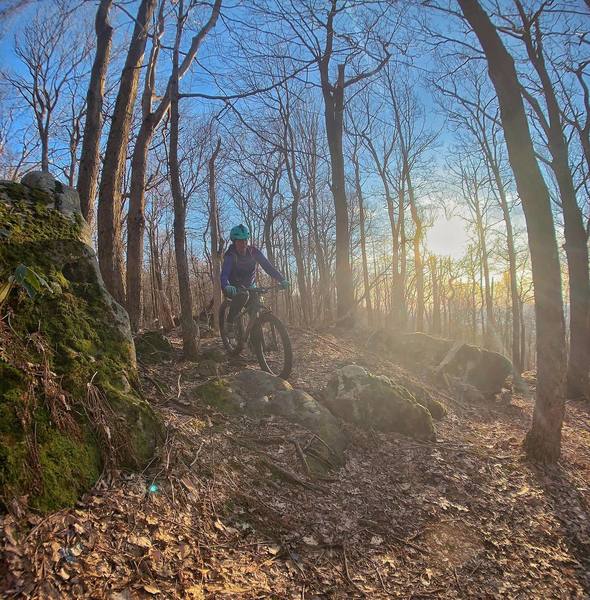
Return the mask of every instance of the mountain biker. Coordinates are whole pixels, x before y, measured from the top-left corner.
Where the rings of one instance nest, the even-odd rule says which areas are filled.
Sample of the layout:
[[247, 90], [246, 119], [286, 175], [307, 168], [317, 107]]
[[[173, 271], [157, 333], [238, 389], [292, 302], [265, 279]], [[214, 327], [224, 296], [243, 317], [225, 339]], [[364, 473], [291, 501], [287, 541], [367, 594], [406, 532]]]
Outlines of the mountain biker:
[[249, 299], [247, 288], [253, 287], [255, 282], [257, 264], [261, 266], [267, 274], [277, 281], [282, 289], [287, 289], [291, 286], [288, 281], [268, 260], [261, 251], [252, 245], [248, 245], [250, 234], [249, 230], [245, 225], [241, 224], [232, 228], [230, 232], [230, 238], [232, 242], [225, 254], [221, 274], [221, 286], [225, 296], [232, 299], [229, 310], [225, 329], [228, 337], [235, 337], [235, 328], [234, 319]]

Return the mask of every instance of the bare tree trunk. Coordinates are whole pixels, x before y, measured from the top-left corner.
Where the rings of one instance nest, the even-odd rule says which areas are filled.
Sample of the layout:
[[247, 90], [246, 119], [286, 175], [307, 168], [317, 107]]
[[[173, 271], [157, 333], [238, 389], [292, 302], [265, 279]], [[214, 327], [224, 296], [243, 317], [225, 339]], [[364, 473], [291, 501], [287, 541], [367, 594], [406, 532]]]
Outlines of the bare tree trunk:
[[485, 311], [485, 330], [483, 343], [486, 348], [498, 351], [497, 329], [494, 316], [493, 307], [493, 300], [491, 292], [489, 262], [489, 255], [487, 247], [486, 233], [484, 225], [484, 217], [482, 213], [477, 183], [474, 187], [473, 207], [475, 214], [476, 226], [481, 257], [481, 261], [483, 280], [483, 291]]
[[337, 300], [337, 318], [354, 321], [354, 294], [352, 276], [352, 271], [349, 259], [349, 251], [350, 245], [348, 215], [348, 203], [346, 198], [343, 147], [344, 81], [345, 64], [339, 64], [337, 80], [334, 86], [330, 84], [329, 75], [329, 69], [334, 32], [333, 27], [333, 20], [336, 13], [336, 4], [333, 0], [331, 10], [328, 16], [326, 51], [319, 64], [322, 93], [324, 101], [324, 111], [326, 131], [331, 165], [331, 187], [334, 203], [336, 219], [336, 278]]
[[317, 165], [315, 142], [312, 150], [313, 156], [313, 160], [309, 184], [310, 187], [312, 220], [312, 228], [315, 252], [318, 269], [320, 291], [323, 307], [324, 317], [327, 321], [331, 320], [332, 312], [329, 268], [322, 242], [319, 230], [317, 183]]
[[176, 39], [173, 54], [173, 61], [171, 79], [171, 87], [170, 148], [169, 152], [170, 182], [174, 205], [174, 239], [176, 263], [178, 278], [181, 313], [181, 325], [183, 341], [183, 349], [185, 357], [190, 360], [196, 359], [198, 352], [198, 346], [197, 333], [192, 313], [192, 301], [186, 245], [186, 205], [181, 185], [178, 155], [179, 120], [179, 56], [182, 27], [184, 17], [183, 8], [184, 1], [180, 0], [178, 7], [179, 15]]
[[311, 322], [309, 304], [311, 299], [307, 288], [305, 276], [305, 267], [303, 253], [301, 246], [299, 229], [298, 224], [300, 195], [296, 194], [293, 199], [291, 206], [290, 219], [289, 218], [292, 241], [297, 270], [297, 279], [301, 305], [303, 325], [307, 325]]
[[[147, 166], [148, 149], [155, 131], [170, 107], [170, 82], [168, 82], [166, 90], [157, 107], [153, 110], [152, 99], [155, 93], [156, 77], [156, 68], [159, 52], [159, 40], [164, 30], [164, 10], [166, 2], [162, 1], [160, 5], [157, 32], [154, 38], [142, 99], [142, 121], [132, 156], [128, 222], [127, 267], [127, 307], [133, 329], [138, 329], [141, 317], [141, 276], [144, 248], [145, 220], [145, 181]], [[222, 0], [216, 0], [209, 18], [192, 40], [191, 46], [179, 66], [179, 79], [187, 72], [208, 32], [215, 26], [220, 10]]]
[[[132, 330], [137, 331], [141, 323], [141, 299], [143, 259], [143, 241], [145, 225], [145, 182], [149, 144], [162, 115], [156, 115], [152, 110], [152, 99], [155, 93], [156, 68], [160, 47], [160, 41], [164, 28], [164, 2], [161, 2], [158, 13], [157, 26], [153, 36], [152, 46], [146, 72], [141, 100], [142, 114], [142, 121], [136, 138], [131, 161], [131, 170], [127, 224], [127, 235], [126, 306], [129, 316]], [[166, 111], [169, 106], [169, 101], [166, 105]]]
[[507, 248], [509, 264], [511, 304], [512, 328], [512, 351], [511, 353], [515, 377], [520, 381], [523, 368], [521, 359], [520, 342], [520, 310], [519, 306], [520, 302], [518, 291], [516, 264], [516, 255], [514, 243], [514, 236], [509, 208], [504, 184], [497, 164], [494, 162], [490, 167], [496, 184], [504, 221], [506, 227], [507, 241]]
[[[416, 275], [416, 318], [415, 329], [420, 332], [424, 330], [424, 277], [421, 253], [422, 231], [422, 221], [419, 214], [412, 181], [408, 142], [405, 138], [402, 126], [399, 106], [393, 90], [390, 95], [400, 145], [402, 166], [401, 173], [401, 180], [407, 184], [407, 188], [411, 215], [414, 225], [413, 247], [414, 263]], [[400, 197], [400, 203], [403, 202], [403, 197]]]
[[40, 139], [41, 145], [41, 170], [45, 173], [49, 173], [49, 137], [48, 128], [44, 127], [41, 133]]
[[156, 314], [160, 324], [164, 331], [171, 331], [174, 327], [174, 322], [169, 299], [165, 292], [163, 283], [161, 257], [161, 253], [158, 245], [157, 234], [157, 230], [151, 225], [149, 232], [151, 252], [151, 260], [154, 274], [155, 284], [155, 304], [157, 308]]
[[211, 241], [212, 280], [213, 288], [213, 313], [214, 327], [215, 331], [219, 332], [219, 311], [221, 304], [221, 282], [220, 278], [223, 248], [223, 241], [221, 237], [216, 191], [216, 181], [215, 162], [221, 147], [221, 138], [219, 138], [216, 146], [209, 160], [209, 199], [210, 211]]
[[75, 177], [77, 161], [77, 151], [81, 137], [80, 122], [81, 114], [82, 110], [79, 115], [73, 114], [72, 117], [72, 129], [69, 138], [69, 144], [70, 164], [68, 170], [68, 186], [73, 188], [75, 181]]
[[329, 84], [328, 63], [323, 61], [320, 65], [324, 103], [325, 124], [331, 163], [331, 187], [334, 203], [336, 218], [336, 278], [337, 300], [337, 318], [352, 322], [354, 321], [354, 296], [352, 272], [349, 258], [350, 240], [349, 236], [348, 203], [346, 196], [343, 145], [344, 83], [344, 64], [338, 65], [338, 77], [335, 86]]
[[[388, 148], [384, 148], [382, 159], [379, 155], [372, 139], [372, 135], [365, 132], [361, 135], [372, 157], [383, 185], [384, 190], [391, 233], [392, 279], [391, 302], [392, 328], [395, 330], [401, 329], [402, 315], [405, 311], [403, 290], [400, 284], [400, 274], [399, 269], [400, 257], [399, 234], [400, 229], [399, 214], [397, 224], [395, 210], [390, 183], [388, 177], [388, 163], [394, 147], [393, 141]], [[401, 200], [403, 200], [403, 192], [402, 190]], [[403, 190], [404, 184], [400, 185]]]
[[292, 199], [289, 222], [297, 272], [297, 281], [299, 293], [303, 324], [307, 325], [311, 322], [310, 307], [311, 298], [308, 292], [305, 275], [305, 265], [300, 240], [299, 223], [299, 207], [301, 200], [301, 183], [296, 156], [296, 142], [293, 129], [289, 89], [285, 86], [285, 97], [279, 97], [279, 108], [282, 120], [283, 138], [283, 148], [285, 163]]
[[408, 315], [406, 297], [407, 261], [407, 250], [406, 245], [407, 241], [405, 227], [405, 180], [401, 180], [398, 195], [399, 201], [398, 212], [399, 245], [400, 249], [399, 272], [398, 282], [395, 284], [396, 304], [400, 307], [399, 318], [399, 327], [402, 332], [407, 328]]
[[437, 261], [435, 256], [431, 256], [429, 261], [430, 265], [432, 288], [432, 331], [434, 335], [441, 335], [441, 315], [440, 296]]
[[94, 207], [100, 162], [100, 138], [102, 130], [102, 111], [105, 83], [111, 48], [113, 29], [108, 20], [110, 10], [113, 0], [101, 0], [95, 19], [96, 45], [96, 53], [92, 69], [86, 100], [86, 117], [77, 185], [77, 189], [80, 197], [82, 214], [90, 226], [94, 219]]
[[107, 288], [119, 303], [125, 304], [125, 295], [123, 271], [123, 253], [121, 223], [122, 201], [122, 186], [133, 108], [137, 94], [138, 80], [145, 49], [149, 25], [157, 0], [142, 0], [138, 10], [136, 21], [120, 83], [108, 137], [100, 186], [97, 217], [98, 231], [98, 255], [101, 272]]
[[404, 167], [405, 174], [408, 187], [408, 194], [410, 202], [410, 209], [414, 225], [413, 248], [414, 262], [414, 266], [416, 274], [416, 322], [415, 327], [418, 332], [424, 331], [424, 273], [421, 253], [422, 227], [422, 221], [419, 215], [408, 165]]
[[355, 183], [357, 199], [359, 204], [359, 215], [360, 237], [362, 264], [364, 291], [364, 295], [367, 311], [367, 318], [369, 327], [373, 326], [373, 313], [370, 288], [366, 246], [366, 235], [365, 212], [363, 195], [360, 177], [360, 167], [357, 155], [353, 154], [352, 160], [354, 165], [355, 173]]
[[525, 447], [529, 458], [546, 462], [558, 461], [561, 449], [561, 434], [564, 412], [564, 378], [566, 362], [565, 341], [565, 330], [559, 259], [549, 193], [537, 163], [513, 59], [507, 51], [491, 21], [476, 0], [458, 0], [461, 10], [477, 36], [486, 56], [489, 74], [498, 96], [502, 121], [511, 165], [515, 176], [518, 192], [521, 198], [526, 219], [533, 274], [537, 331], [537, 393], [532, 427], [525, 440]]
[[[547, 137], [547, 145], [552, 157], [551, 166], [557, 181], [564, 219], [565, 248], [568, 265], [570, 300], [570, 342], [566, 392], [568, 398], [589, 398], [590, 388], [589, 374], [590, 368], [590, 277], [588, 243], [588, 237], [584, 224], [584, 218], [577, 201], [575, 187], [569, 163], [569, 150], [563, 128], [561, 113], [553, 85], [546, 66], [543, 49], [543, 38], [538, 19], [533, 22], [526, 14], [519, 0], [515, 0], [523, 23], [523, 38], [529, 58], [539, 76], [547, 108], [548, 122], [544, 116], [542, 110], [534, 98], [527, 94], [527, 98], [536, 112]], [[534, 41], [531, 29], [535, 27]]]
[[523, 302], [519, 299], [519, 310], [521, 327], [520, 336], [520, 349], [521, 347], [520, 363], [523, 369], [527, 369], [527, 363], [528, 359], [526, 355], [526, 326], [524, 318], [524, 306]]
[[590, 359], [590, 280], [588, 242], [581, 211], [577, 203], [570, 171], [555, 164], [557, 179], [563, 206], [565, 245], [568, 267], [570, 295], [570, 343], [566, 393], [568, 398], [577, 399], [590, 397], [589, 381]]

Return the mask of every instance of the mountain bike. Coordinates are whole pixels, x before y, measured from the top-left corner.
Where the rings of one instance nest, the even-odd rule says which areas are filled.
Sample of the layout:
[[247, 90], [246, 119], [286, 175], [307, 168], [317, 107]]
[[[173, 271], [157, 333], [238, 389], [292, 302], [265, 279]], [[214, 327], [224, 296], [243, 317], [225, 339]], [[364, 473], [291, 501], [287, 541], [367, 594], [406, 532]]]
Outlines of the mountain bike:
[[287, 379], [291, 373], [293, 360], [291, 343], [287, 329], [280, 319], [272, 313], [271, 309], [263, 303], [263, 295], [269, 292], [281, 288], [273, 287], [237, 288], [242, 292], [247, 292], [249, 297], [245, 305], [234, 319], [235, 331], [234, 336], [228, 336], [226, 329], [227, 316], [232, 299], [225, 299], [220, 306], [219, 315], [219, 323], [222, 341], [227, 353], [233, 356], [238, 356], [244, 348], [248, 344], [256, 356], [261, 369], [276, 376]]

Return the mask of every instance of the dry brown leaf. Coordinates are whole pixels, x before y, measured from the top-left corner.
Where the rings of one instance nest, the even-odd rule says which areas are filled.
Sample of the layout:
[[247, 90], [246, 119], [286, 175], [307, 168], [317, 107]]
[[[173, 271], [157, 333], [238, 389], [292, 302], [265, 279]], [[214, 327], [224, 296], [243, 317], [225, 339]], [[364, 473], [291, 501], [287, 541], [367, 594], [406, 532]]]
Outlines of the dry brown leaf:
[[188, 598], [196, 600], [201, 600], [205, 598], [202, 586], [192, 586], [184, 590]]
[[152, 546], [150, 539], [145, 536], [130, 535], [128, 540], [131, 544], [147, 549], [151, 548]]
[[85, 528], [81, 525], [78, 523], [74, 523], [73, 527], [76, 532], [80, 534], [86, 533], [85, 532]]
[[143, 589], [147, 592], [153, 595], [161, 593], [160, 589], [154, 586], [150, 585], [143, 585]]

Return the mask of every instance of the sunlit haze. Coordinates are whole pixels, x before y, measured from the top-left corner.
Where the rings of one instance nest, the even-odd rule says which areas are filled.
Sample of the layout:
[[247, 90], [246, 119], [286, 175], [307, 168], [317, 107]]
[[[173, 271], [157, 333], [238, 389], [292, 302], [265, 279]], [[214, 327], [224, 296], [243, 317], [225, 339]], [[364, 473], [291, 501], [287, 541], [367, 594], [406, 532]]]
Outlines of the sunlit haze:
[[429, 250], [434, 254], [441, 256], [448, 256], [457, 259], [464, 255], [465, 249], [469, 241], [468, 235], [465, 226], [465, 221], [458, 216], [454, 216], [447, 218], [441, 214], [435, 221], [433, 226], [429, 229], [426, 235], [426, 243]]

